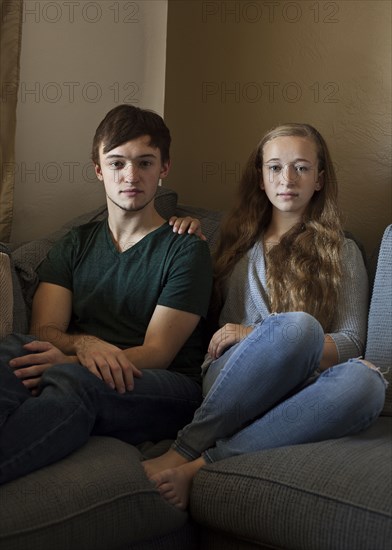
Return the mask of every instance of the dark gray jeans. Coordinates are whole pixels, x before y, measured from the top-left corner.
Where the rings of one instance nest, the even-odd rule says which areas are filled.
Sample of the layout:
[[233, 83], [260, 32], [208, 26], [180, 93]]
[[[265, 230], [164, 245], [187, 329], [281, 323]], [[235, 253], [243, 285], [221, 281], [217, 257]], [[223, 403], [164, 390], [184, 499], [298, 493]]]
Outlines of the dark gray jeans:
[[136, 445], [145, 441], [158, 441], [164, 439], [174, 439], [178, 430], [191, 421], [194, 412], [201, 402], [201, 388], [197, 383], [184, 375], [166, 370], [144, 370], [142, 378], [135, 380], [134, 390], [120, 395], [81, 365], [75, 363], [52, 366], [42, 376], [38, 395], [34, 398], [8, 366], [9, 359], [26, 354], [23, 344], [34, 339], [28, 336], [12, 334], [0, 342], [0, 483], [5, 483], [61, 459], [87, 442], [90, 435], [111, 435]]

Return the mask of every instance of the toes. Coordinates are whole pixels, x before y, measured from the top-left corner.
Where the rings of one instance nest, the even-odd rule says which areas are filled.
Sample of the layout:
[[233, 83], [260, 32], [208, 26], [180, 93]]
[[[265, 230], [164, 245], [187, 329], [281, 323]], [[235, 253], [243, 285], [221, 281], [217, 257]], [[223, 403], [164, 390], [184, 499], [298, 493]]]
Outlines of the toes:
[[172, 483], [163, 483], [157, 487], [159, 492], [161, 495], [166, 497], [166, 495], [170, 494], [175, 493], [174, 487]]
[[179, 495], [173, 494], [174, 495], [169, 497], [167, 494], [164, 499], [172, 505], [181, 510], [185, 510], [186, 508], [186, 503], [184, 503], [183, 499], [182, 499], [178, 496]]
[[154, 474], [149, 478], [155, 485], [158, 488], [163, 482], [164, 481], [160, 475], [161, 474]]

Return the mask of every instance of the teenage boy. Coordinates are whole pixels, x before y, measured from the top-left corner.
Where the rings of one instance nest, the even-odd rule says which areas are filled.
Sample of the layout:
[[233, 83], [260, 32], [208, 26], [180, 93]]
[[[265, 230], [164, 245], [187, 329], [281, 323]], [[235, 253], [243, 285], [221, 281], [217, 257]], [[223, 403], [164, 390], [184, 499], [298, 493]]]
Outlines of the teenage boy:
[[104, 185], [109, 216], [104, 221], [91, 223], [72, 230], [52, 248], [39, 270], [40, 282], [33, 301], [31, 332], [36, 339], [10, 335], [0, 345], [0, 483], [13, 479], [60, 459], [85, 443], [91, 434], [116, 435], [134, 444], [174, 437], [177, 431], [191, 419], [201, 400], [200, 367], [203, 356], [201, 318], [206, 316], [211, 291], [212, 271], [208, 245], [193, 235], [176, 236], [172, 228], [155, 210], [154, 199], [159, 181], [167, 176], [170, 166], [170, 133], [161, 117], [155, 113], [127, 105], [120, 105], [109, 112], [98, 127], [94, 138], [92, 156], [97, 177]]

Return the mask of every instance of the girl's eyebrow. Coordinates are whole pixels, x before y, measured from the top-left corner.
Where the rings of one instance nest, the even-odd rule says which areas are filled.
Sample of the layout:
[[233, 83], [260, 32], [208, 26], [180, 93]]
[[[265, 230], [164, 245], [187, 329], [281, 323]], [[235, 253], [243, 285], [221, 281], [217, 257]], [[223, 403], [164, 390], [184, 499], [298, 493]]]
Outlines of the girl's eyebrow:
[[[297, 158], [292, 161], [294, 162], [299, 162], [297, 161], [306, 162], [310, 164], [311, 164], [311, 161], [307, 160], [309, 159], [301, 158]], [[264, 161], [267, 162], [281, 162], [281, 159], [279, 158], [271, 158], [271, 159]]]
[[265, 163], [276, 162], [281, 162], [279, 158], [272, 158], [267, 160], [263, 163], [267, 164]]

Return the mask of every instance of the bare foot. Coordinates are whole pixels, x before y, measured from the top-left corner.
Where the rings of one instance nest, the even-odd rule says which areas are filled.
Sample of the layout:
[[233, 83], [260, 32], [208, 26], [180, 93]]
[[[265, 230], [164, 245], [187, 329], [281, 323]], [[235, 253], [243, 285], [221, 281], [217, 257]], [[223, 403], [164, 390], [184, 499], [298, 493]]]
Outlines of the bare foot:
[[155, 458], [146, 460], [141, 463], [144, 469], [146, 474], [149, 479], [154, 475], [164, 470], [177, 467], [184, 464], [188, 462], [187, 459], [174, 450], [170, 448], [167, 452], [160, 456]]
[[192, 462], [188, 462], [180, 466], [164, 470], [152, 476], [150, 480], [154, 481], [159, 492], [163, 498], [176, 507], [182, 510], [186, 509], [188, 505], [192, 482], [194, 477], [201, 467], [205, 465], [206, 463], [203, 457], [200, 457]]

